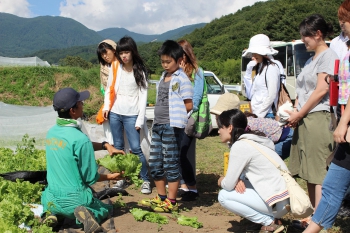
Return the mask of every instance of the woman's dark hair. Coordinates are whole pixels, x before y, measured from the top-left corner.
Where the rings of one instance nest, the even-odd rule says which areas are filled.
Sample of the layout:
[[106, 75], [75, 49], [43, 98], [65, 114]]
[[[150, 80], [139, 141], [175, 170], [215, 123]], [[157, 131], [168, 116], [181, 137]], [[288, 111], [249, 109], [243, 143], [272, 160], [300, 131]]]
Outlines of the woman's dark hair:
[[230, 143], [231, 145], [235, 143], [241, 135], [246, 134], [252, 134], [260, 136], [266, 136], [265, 134], [259, 131], [251, 131], [248, 126], [247, 128], [247, 122], [248, 124], [247, 118], [243, 112], [237, 109], [233, 109], [222, 112], [217, 119], [218, 127], [219, 129], [224, 127], [224, 125], [227, 129], [231, 124], [233, 127], [233, 129], [231, 133], [231, 139]]
[[177, 43], [183, 48], [184, 54], [186, 57], [187, 64], [184, 71], [187, 75], [191, 81], [193, 81], [192, 76], [193, 71], [196, 72], [197, 72], [198, 68], [196, 57], [194, 54], [193, 49], [190, 43], [186, 40], [181, 40]]
[[318, 30], [322, 33], [322, 36], [323, 40], [327, 37], [333, 34], [333, 28], [332, 24], [326, 22], [322, 15], [318, 14], [314, 14], [306, 18], [300, 23], [299, 28], [300, 34], [303, 36], [309, 36], [307, 37], [315, 36]]
[[140, 88], [145, 88], [147, 87], [148, 75], [146, 67], [144, 62], [140, 56], [135, 42], [132, 38], [128, 36], [125, 36], [119, 40], [117, 44], [117, 48], [116, 52], [117, 54], [117, 58], [122, 65], [123, 63], [119, 55], [120, 52], [125, 51], [130, 51], [132, 56], [133, 62], [133, 70], [136, 83]]
[[275, 65], [277, 63], [272, 62], [270, 58], [266, 56], [260, 55], [263, 57], [262, 66], [259, 72], [259, 65], [261, 64], [257, 63], [253, 68], [253, 70], [257, 72], [255, 73], [258, 74], [258, 73], [261, 74], [265, 66], [269, 66], [267, 65], [271, 64]]
[[251, 112], [247, 111], [244, 112], [244, 113], [246, 117], [250, 117], [257, 118], [259, 117], [255, 114]]
[[[100, 64], [104, 65], [104, 66], [108, 64], [102, 57], [102, 54], [107, 53], [106, 49], [109, 49], [115, 52], [115, 49], [109, 44], [105, 42], [103, 42], [99, 44], [96, 51], [98, 58]], [[118, 57], [117, 54], [116, 55], [115, 53], [116, 57]]]

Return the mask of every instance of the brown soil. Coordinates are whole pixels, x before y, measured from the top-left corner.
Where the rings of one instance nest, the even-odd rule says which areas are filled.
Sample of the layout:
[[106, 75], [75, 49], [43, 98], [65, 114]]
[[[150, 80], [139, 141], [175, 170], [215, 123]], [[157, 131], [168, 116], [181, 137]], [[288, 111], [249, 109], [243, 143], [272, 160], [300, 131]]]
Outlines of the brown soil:
[[[203, 228], [197, 229], [187, 226], [182, 226], [176, 223], [176, 219], [172, 218], [172, 214], [162, 213], [162, 215], [169, 217], [169, 223], [164, 225], [159, 225], [155, 223], [151, 223], [146, 221], [140, 222], [136, 221], [129, 211], [133, 208], [141, 208], [147, 210], [149, 209], [138, 205], [139, 201], [144, 198], [152, 198], [156, 193], [156, 187], [153, 188], [153, 193], [149, 195], [145, 195], [140, 193], [139, 189], [134, 188], [133, 184], [125, 190], [130, 194], [127, 196], [123, 196], [122, 200], [127, 206], [115, 209], [114, 210], [113, 217], [116, 233], [129, 232], [135, 233], [156, 232], [177, 233], [198, 232], [235, 232], [237, 233], [246, 232], [246, 227], [252, 223], [247, 220], [243, 219], [221, 207], [217, 200], [218, 189], [216, 187], [217, 179], [218, 177], [212, 174], [199, 174], [197, 178], [200, 192], [200, 196], [196, 201], [190, 202], [181, 202], [181, 198], [178, 198], [180, 211], [180, 214], [190, 217], [197, 217], [199, 222], [203, 222]], [[82, 229], [77, 226], [74, 221], [67, 221], [67, 219], [59, 232], [64, 233], [74, 232], [83, 233]], [[107, 219], [102, 225], [108, 233], [112, 233], [110, 226], [110, 219]], [[96, 183], [93, 187], [96, 191], [100, 191], [104, 189], [105, 185], [104, 183]], [[288, 214], [282, 221], [286, 226], [290, 224], [291, 218]], [[295, 232], [299, 232], [290, 227], [285, 232], [293, 233]], [[117, 197], [112, 197], [110, 201], [114, 202], [119, 198]], [[108, 199], [103, 201], [108, 203]]]

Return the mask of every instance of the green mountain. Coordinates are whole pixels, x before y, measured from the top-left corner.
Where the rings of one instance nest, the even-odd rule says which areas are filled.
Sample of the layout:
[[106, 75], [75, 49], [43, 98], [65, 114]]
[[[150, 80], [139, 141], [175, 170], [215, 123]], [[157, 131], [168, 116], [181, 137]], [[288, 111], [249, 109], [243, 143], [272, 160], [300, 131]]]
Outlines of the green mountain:
[[104, 38], [109, 38], [115, 41], [117, 41], [124, 36], [127, 35], [131, 37], [137, 42], [145, 42], [160, 41], [164, 41], [168, 39], [172, 39], [175, 40], [184, 36], [185, 35], [190, 33], [197, 29], [204, 27], [207, 23], [201, 23], [197, 24], [184, 26], [173, 30], [171, 30], [161, 34], [147, 35], [132, 32], [127, 30], [123, 28], [110, 28], [99, 31], [98, 30], [98, 34], [102, 36]]
[[21, 56], [40, 50], [46, 49], [63, 48], [86, 45], [96, 44], [103, 39], [98, 33], [85, 27], [84, 25], [72, 19], [61, 17], [43, 16], [32, 18], [23, 18], [5, 13], [0, 13], [0, 42], [1, 46], [0, 51], [0, 56], [8, 56], [12, 57]]
[[[203, 27], [205, 23], [186, 26], [157, 35], [145, 35], [131, 32], [122, 28], [110, 28], [97, 32], [89, 29], [80, 23], [72, 19], [63, 17], [42, 16], [33, 18], [24, 18], [5, 13], [0, 13], [0, 56], [18, 57], [31, 55], [37, 57], [36, 52], [44, 49], [46, 54], [48, 49], [63, 49], [70, 54], [73, 54], [64, 48], [79, 46], [96, 45], [105, 38], [109, 38], [117, 41], [125, 35], [129, 35], [139, 42], [149, 42], [155, 39], [159, 41], [170, 39], [176, 39], [191, 32], [197, 28]], [[48, 59], [38, 56], [51, 62], [57, 62], [57, 59]], [[82, 53], [87, 50], [84, 46]], [[82, 55], [79, 51], [77, 55]], [[87, 58], [84, 54], [82, 57]]]

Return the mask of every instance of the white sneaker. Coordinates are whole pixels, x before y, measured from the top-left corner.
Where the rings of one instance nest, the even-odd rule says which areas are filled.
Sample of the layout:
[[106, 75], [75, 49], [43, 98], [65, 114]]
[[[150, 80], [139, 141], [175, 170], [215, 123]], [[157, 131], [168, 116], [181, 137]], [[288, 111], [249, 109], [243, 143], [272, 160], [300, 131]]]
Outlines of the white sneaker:
[[121, 189], [125, 188], [125, 180], [119, 180], [111, 187], [113, 188], [117, 188]]
[[150, 182], [146, 181], [141, 185], [141, 193], [146, 194], [150, 194], [152, 192]]

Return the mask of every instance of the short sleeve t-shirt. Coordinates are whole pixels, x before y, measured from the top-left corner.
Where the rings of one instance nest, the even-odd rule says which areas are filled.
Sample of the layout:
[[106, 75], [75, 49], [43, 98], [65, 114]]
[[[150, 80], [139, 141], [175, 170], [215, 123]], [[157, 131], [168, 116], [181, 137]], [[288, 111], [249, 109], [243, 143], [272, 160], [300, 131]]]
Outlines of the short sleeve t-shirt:
[[157, 99], [154, 111], [154, 124], [166, 124], [170, 123], [169, 112], [169, 91], [170, 81], [166, 82], [164, 82], [164, 78], [159, 84], [158, 88]]
[[[301, 72], [297, 78], [296, 86], [296, 90], [298, 98], [298, 111], [302, 108], [308, 100], [316, 88], [318, 75], [320, 73], [333, 74], [334, 70], [334, 61], [338, 58], [335, 52], [331, 49], [327, 49], [322, 52], [315, 58], [311, 57], [306, 63], [304, 67]], [[329, 100], [329, 94], [327, 93], [322, 99], [309, 113], [320, 111], [330, 111]]]

